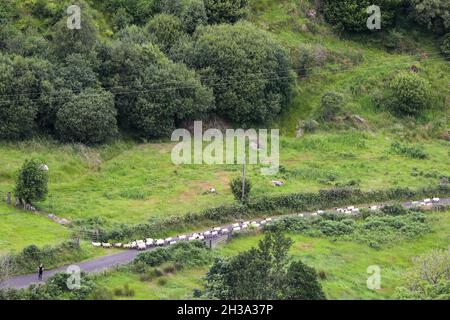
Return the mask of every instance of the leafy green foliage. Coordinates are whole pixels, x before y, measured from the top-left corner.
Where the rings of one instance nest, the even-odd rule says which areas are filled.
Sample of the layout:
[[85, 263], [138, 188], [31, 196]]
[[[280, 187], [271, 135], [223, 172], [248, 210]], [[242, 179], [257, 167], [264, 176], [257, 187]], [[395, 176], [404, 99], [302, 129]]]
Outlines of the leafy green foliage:
[[14, 194], [16, 198], [23, 199], [26, 203], [30, 203], [34, 201], [39, 201], [44, 199], [48, 192], [48, 172], [42, 168], [43, 163], [35, 159], [30, 160], [26, 160], [19, 171], [16, 178], [16, 184]]
[[265, 123], [271, 120], [285, 108], [290, 100], [292, 87], [294, 80], [290, 66], [289, 58], [285, 50], [265, 32], [248, 23], [239, 23], [234, 25], [221, 25], [199, 28], [194, 36], [194, 42], [190, 45], [185, 44], [175, 50], [173, 56], [182, 58], [183, 62], [199, 71], [205, 78], [204, 83], [213, 88], [218, 113], [244, 126], [254, 122]]
[[317, 275], [313, 269], [305, 266], [302, 262], [289, 263], [288, 251], [292, 244], [291, 240], [280, 233], [275, 234], [266, 234], [263, 240], [259, 242], [258, 248], [253, 248], [234, 257], [227, 259], [216, 259], [206, 276], [206, 283], [205, 290], [208, 297], [225, 300], [237, 300], [304, 299], [316, 300], [326, 298], [317, 279]]
[[79, 29], [67, 29], [67, 16], [64, 16], [53, 26], [51, 35], [55, 53], [62, 58], [72, 54], [77, 53], [85, 55], [89, 55], [97, 44], [99, 36], [98, 32], [98, 28], [92, 16], [92, 13], [88, 5], [83, 2], [80, 2], [82, 27]]
[[247, 201], [251, 192], [251, 186], [252, 188], [251, 181], [247, 178], [245, 179], [244, 184], [244, 199], [242, 196], [242, 186], [243, 184], [242, 177], [235, 177], [230, 183], [230, 187], [233, 194], [236, 200], [241, 201], [243, 200], [244, 202]]
[[321, 97], [320, 110], [320, 118], [327, 121], [331, 120], [337, 115], [341, 112], [342, 106], [344, 101], [342, 96], [338, 93], [332, 92], [327, 92]]
[[438, 34], [443, 34], [450, 30], [450, 5], [449, 1], [445, 0], [411, 0], [412, 5], [414, 10], [416, 20], [421, 23], [428, 27], [429, 29]]
[[450, 248], [442, 250], [436, 249], [413, 259], [414, 266], [413, 270], [406, 275], [405, 280], [406, 286], [398, 287], [395, 294], [396, 298], [401, 299], [428, 300], [430, 299], [437, 300], [450, 300]]
[[155, 40], [154, 43], [158, 45], [162, 51], [167, 53], [178, 40], [184, 33], [183, 25], [180, 19], [175, 16], [167, 14], [158, 14], [152, 18], [147, 25], [146, 28], [149, 33], [153, 35]]
[[395, 112], [402, 115], [418, 115], [428, 107], [431, 95], [429, 82], [413, 72], [403, 72], [396, 75], [390, 84], [390, 88], [392, 91], [390, 98], [392, 100], [390, 103], [391, 108]]
[[429, 157], [427, 153], [421, 147], [412, 145], [404, 144], [401, 143], [397, 141], [391, 144], [391, 149], [394, 153], [415, 159], [426, 159]]
[[248, 0], [204, 0], [204, 1], [209, 24], [230, 23], [234, 23], [243, 18], [247, 15], [247, 10]]
[[157, 248], [157, 249], [139, 254], [134, 261], [135, 264], [143, 263], [144, 264], [153, 267], [161, 265], [167, 262], [173, 262], [179, 266], [201, 266], [206, 264], [211, 261], [212, 257], [211, 251], [206, 247], [204, 243], [195, 241], [196, 242], [180, 242], [165, 248]]
[[367, 24], [367, 19], [369, 18], [369, 14], [367, 14], [367, 8], [372, 5], [379, 5], [382, 11], [382, 28], [390, 27], [393, 24], [397, 10], [401, 3], [401, 0], [377, 0], [373, 1], [365, 0], [356, 1], [352, 0], [323, 0], [323, 9], [326, 20], [331, 24], [337, 28], [355, 32], [368, 31]]
[[167, 58], [155, 45], [149, 44], [143, 45], [124, 43], [119, 41], [110, 46], [106, 46], [101, 50], [102, 62], [100, 77], [104, 86], [117, 88], [118, 92], [115, 96], [115, 104], [119, 114], [120, 123], [123, 128], [132, 129], [138, 136], [143, 138], [166, 137], [172, 133], [178, 122], [199, 117], [210, 110], [213, 105], [213, 96], [211, 90], [202, 85], [197, 75], [183, 65], [174, 63]]
[[174, 15], [179, 18], [183, 25], [185, 31], [191, 34], [195, 31], [198, 26], [207, 24], [208, 20], [206, 13], [204, 2], [203, 0], [158, 0], [158, 5], [157, 7], [159, 12]]
[[38, 117], [39, 111], [48, 107], [50, 103], [48, 93], [53, 87], [51, 83], [52, 75], [52, 66], [46, 61], [35, 58], [25, 58], [18, 56], [7, 56], [0, 54], [0, 94], [3, 98], [0, 102], [0, 138], [7, 139], [22, 139], [31, 136], [35, 128], [35, 121]]
[[118, 131], [116, 117], [117, 113], [114, 107], [114, 100], [112, 94], [103, 90], [93, 89], [88, 89], [75, 96], [67, 102], [58, 110], [56, 120], [56, 131], [61, 140], [72, 142], [80, 142], [90, 144], [101, 143], [117, 135]]

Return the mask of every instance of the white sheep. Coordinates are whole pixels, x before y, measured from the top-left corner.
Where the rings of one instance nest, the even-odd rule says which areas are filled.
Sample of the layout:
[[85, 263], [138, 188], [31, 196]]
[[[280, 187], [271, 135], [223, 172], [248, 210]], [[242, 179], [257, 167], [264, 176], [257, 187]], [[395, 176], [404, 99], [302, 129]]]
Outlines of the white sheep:
[[146, 241], [147, 246], [150, 246], [154, 244], [154, 239], [151, 238], [147, 238]]
[[172, 241], [168, 244], [173, 245], [177, 243], [177, 241]]
[[212, 231], [211, 234], [211, 236], [217, 236], [218, 235], [218, 231]]
[[193, 241], [197, 239], [196, 237], [192, 237], [192, 236], [188, 238], [189, 241]]
[[315, 212], [311, 214], [311, 216], [316, 217], [318, 214]]
[[115, 243], [114, 246], [116, 248], [121, 248], [122, 247], [122, 243]]
[[319, 210], [318, 209], [317, 214], [321, 215], [325, 213], [324, 212], [323, 210]]
[[298, 216], [303, 218], [305, 216], [303, 215], [305, 214], [301, 213], [299, 214], [298, 215]]
[[431, 199], [429, 198], [425, 199], [424, 198], [423, 202], [428, 203], [432, 202], [431, 201]]
[[245, 221], [244, 223], [243, 221], [243, 225], [248, 225], [251, 223], [249, 221]]
[[92, 245], [95, 247], [100, 247], [103, 245], [101, 243], [97, 242], [92, 242]]
[[225, 234], [229, 233], [229, 230], [225, 228], [221, 230], [222, 235], [223, 234]]
[[182, 240], [186, 240], [187, 237], [185, 235], [181, 235], [177, 237], [179, 238], [177, 239]]
[[147, 248], [145, 243], [143, 242], [139, 242], [137, 246], [137, 249], [140, 250], [146, 250], [146, 248]]
[[267, 218], [266, 220], [267, 222], [271, 222], [272, 220], [272, 218]]
[[132, 248], [131, 247], [131, 244], [125, 244], [124, 243], [123, 248], [128, 249]]
[[246, 224], [244, 224], [240, 227], [243, 229], [247, 229], [248, 227], [248, 225]]
[[348, 209], [346, 210], [352, 211], [356, 208], [354, 206], [350, 206], [346, 208]]
[[163, 239], [160, 239], [156, 240], [156, 245], [159, 246], [163, 246], [165, 242], [164, 241]]
[[112, 247], [110, 243], [102, 243], [102, 247], [107, 248], [111, 248]]
[[259, 223], [263, 225], [267, 223], [267, 221], [265, 220], [263, 220]]
[[436, 203], [436, 202], [440, 202], [440, 198], [436, 198], [436, 197], [431, 200]]
[[242, 229], [239, 227], [235, 227], [234, 226], [233, 231], [239, 231]]
[[213, 231], [221, 231], [221, 228], [220, 227], [217, 227], [213, 228]]
[[204, 231], [204, 236], [210, 236], [211, 235], [211, 231], [206, 231], [205, 233]]
[[236, 223], [232, 225], [233, 229], [235, 227], [239, 227], [239, 223]]
[[378, 210], [378, 206], [371, 206], [370, 209], [371, 211], [375, 211]]
[[198, 238], [198, 240], [203, 240], [206, 238], [202, 235], [201, 234]]

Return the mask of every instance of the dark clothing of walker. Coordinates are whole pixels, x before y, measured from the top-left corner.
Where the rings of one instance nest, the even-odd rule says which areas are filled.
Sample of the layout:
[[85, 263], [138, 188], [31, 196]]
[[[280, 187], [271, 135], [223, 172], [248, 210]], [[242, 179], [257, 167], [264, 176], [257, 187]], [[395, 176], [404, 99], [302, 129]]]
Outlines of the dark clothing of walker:
[[43, 277], [43, 266], [39, 266], [38, 271], [38, 280], [41, 281], [42, 281]]

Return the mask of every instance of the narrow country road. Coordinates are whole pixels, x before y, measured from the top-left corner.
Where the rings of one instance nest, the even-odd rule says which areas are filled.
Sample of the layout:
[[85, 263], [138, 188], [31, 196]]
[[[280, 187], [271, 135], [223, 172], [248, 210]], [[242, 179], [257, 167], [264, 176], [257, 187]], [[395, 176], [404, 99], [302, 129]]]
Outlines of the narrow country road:
[[[144, 251], [128, 250], [121, 252], [86, 261], [72, 264], [78, 266], [82, 271], [90, 273], [95, 273], [132, 262], [139, 253], [155, 249], [153, 247]], [[37, 272], [34, 274], [17, 276], [4, 281], [0, 286], [0, 288], [25, 288], [34, 283], [38, 283]], [[210, 236], [205, 239], [208, 243], [221, 242], [231, 234], [236, 227], [236, 223], [235, 225], [230, 225], [221, 227], [221, 230], [228, 230], [227, 234], [219, 234], [216, 236]], [[44, 272], [43, 280], [45, 281], [52, 275], [59, 272], [65, 272], [69, 265], [50, 270]], [[434, 204], [449, 205], [450, 203], [450, 198], [446, 198], [434, 203]], [[404, 202], [400, 204], [408, 208], [414, 206], [413, 202]], [[288, 215], [272, 217], [273, 221], [288, 216], [292, 216], [292, 214]], [[261, 226], [260, 222], [267, 221], [264, 219], [257, 220], [251, 220], [258, 223], [258, 226]], [[311, 213], [303, 213], [304, 217], [313, 214]]]

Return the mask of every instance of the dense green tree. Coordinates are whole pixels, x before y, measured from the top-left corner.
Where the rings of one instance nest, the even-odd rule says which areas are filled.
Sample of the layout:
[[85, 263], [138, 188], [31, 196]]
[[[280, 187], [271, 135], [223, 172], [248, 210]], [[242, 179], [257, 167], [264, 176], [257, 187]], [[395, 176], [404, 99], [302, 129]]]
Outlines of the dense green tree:
[[52, 72], [53, 68], [49, 62], [35, 58], [24, 58], [20, 56], [6, 56], [0, 54], [0, 96], [2, 97], [0, 103], [0, 138], [7, 139], [22, 139], [30, 136], [35, 128], [35, 121], [38, 117], [41, 111], [49, 107], [50, 100], [50, 94], [53, 89], [52, 84], [53, 77]]
[[76, 53], [88, 55], [94, 49], [98, 42], [98, 27], [92, 15], [91, 10], [85, 2], [76, 2], [81, 8], [81, 29], [69, 29], [67, 26], [67, 16], [63, 16], [52, 28], [51, 33], [51, 38], [55, 53], [60, 57], [65, 57], [68, 55]]
[[21, 199], [27, 203], [31, 203], [35, 201], [39, 201], [44, 200], [48, 192], [48, 173], [45, 169], [42, 162], [35, 159], [26, 160], [19, 171], [16, 177], [16, 185], [14, 190], [14, 194], [16, 198]]
[[67, 56], [64, 60], [64, 62], [56, 71], [57, 80], [56, 81], [56, 86], [61, 89], [66, 89], [70, 90], [74, 92], [80, 92], [85, 89], [95, 86], [97, 80], [97, 76], [89, 64], [86, 63], [86, 58], [79, 54], [72, 54]]
[[253, 248], [229, 259], [216, 259], [206, 276], [206, 295], [211, 298], [227, 300], [261, 300], [304, 299], [324, 299], [325, 297], [314, 270], [299, 262], [289, 263], [288, 251], [292, 244], [291, 240], [280, 233], [273, 234], [269, 233], [260, 242], [257, 248]]
[[155, 16], [149, 22], [146, 26], [147, 32], [152, 35], [154, 40], [153, 42], [158, 45], [163, 52], [168, 52], [177, 41], [184, 33], [184, 29], [181, 20], [177, 17], [173, 15], [163, 13]]
[[208, 20], [209, 24], [230, 23], [234, 23], [243, 18], [247, 15], [248, 5], [248, 0], [204, 0], [205, 7]]
[[217, 112], [222, 115], [243, 126], [253, 123], [264, 123], [274, 118], [289, 103], [294, 76], [290, 66], [290, 60], [285, 50], [265, 32], [248, 23], [239, 23], [234, 25], [218, 25], [199, 28], [194, 35], [193, 44], [187, 45], [185, 41], [171, 51], [171, 56], [180, 58], [189, 66], [196, 69], [203, 75], [204, 83], [212, 87], [216, 100]]
[[450, 31], [450, 1], [446, 0], [410, 0], [412, 4], [414, 11], [415, 17], [418, 22], [428, 27], [429, 29], [438, 34], [443, 34]]
[[236, 200], [240, 201], [245, 200], [243, 201], [247, 201], [251, 192], [251, 186], [252, 188], [251, 181], [247, 178], [245, 179], [244, 186], [245, 190], [244, 195], [244, 199], [242, 199], [242, 177], [236, 177], [230, 182], [230, 186], [232, 193], [234, 196]]
[[177, 16], [182, 22], [185, 31], [189, 33], [193, 33], [198, 25], [207, 25], [208, 19], [206, 13], [205, 5], [203, 0], [158, 0], [157, 10], [160, 12], [169, 14]]
[[214, 104], [213, 97], [211, 90], [203, 86], [195, 72], [187, 69], [185, 65], [173, 63], [153, 44], [142, 45], [117, 42], [104, 48], [99, 52], [103, 62], [100, 72], [103, 85], [115, 88], [116, 103], [119, 113], [120, 122], [122, 127], [134, 130], [141, 138], [167, 137], [174, 129], [178, 122], [200, 116], [209, 111]]
[[120, 41], [125, 43], [138, 44], [144, 44], [148, 42], [151, 42], [151, 35], [149, 35], [147, 31], [142, 27], [136, 26], [137, 25], [132, 25], [124, 28], [115, 34], [115, 38]]
[[[158, 0], [109, 0], [104, 2], [105, 9], [109, 12], [113, 12], [113, 22], [116, 28], [119, 29], [128, 25], [134, 24], [143, 25], [157, 12]], [[126, 21], [126, 24], [122, 23]]]
[[285, 298], [288, 300], [324, 300], [325, 296], [321, 286], [318, 280], [316, 270], [306, 265], [300, 261], [295, 262], [291, 263], [287, 272], [286, 280], [286, 289]]
[[118, 133], [116, 116], [117, 112], [114, 106], [114, 100], [113, 95], [109, 92], [98, 89], [88, 89], [75, 96], [64, 104], [59, 109], [56, 116], [56, 132], [61, 140], [71, 142], [79, 142], [89, 144], [101, 143], [113, 137]]
[[362, 31], [369, 31], [367, 27], [367, 20], [370, 16], [367, 12], [367, 8], [372, 5], [377, 5], [381, 8], [382, 16], [382, 29], [391, 26], [394, 22], [396, 14], [402, 3], [402, 0], [357, 0], [359, 1], [351, 0], [324, 0], [323, 7], [324, 15], [326, 20], [335, 27], [349, 31], [361, 32]]

